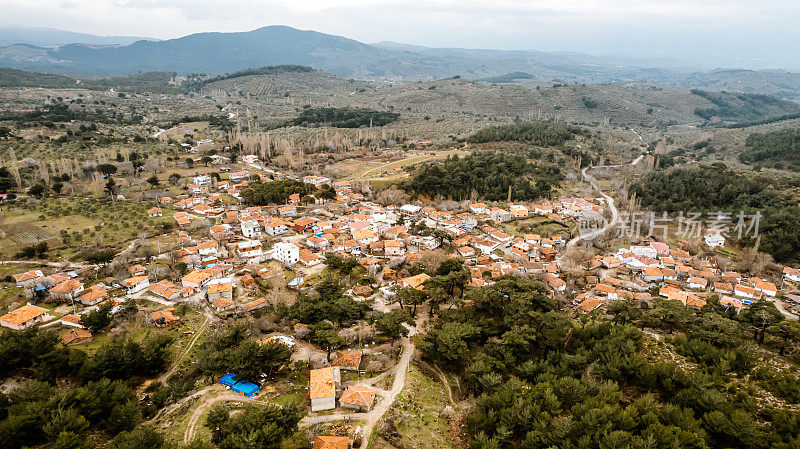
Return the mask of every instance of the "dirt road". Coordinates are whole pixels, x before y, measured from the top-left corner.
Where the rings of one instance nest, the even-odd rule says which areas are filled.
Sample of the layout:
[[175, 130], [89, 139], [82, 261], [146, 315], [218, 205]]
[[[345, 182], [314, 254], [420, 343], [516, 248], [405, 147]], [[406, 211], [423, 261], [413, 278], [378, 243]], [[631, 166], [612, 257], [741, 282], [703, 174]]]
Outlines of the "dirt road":
[[556, 263], [560, 263], [564, 255], [571, 248], [580, 241], [589, 241], [602, 236], [609, 230], [615, 226], [619, 220], [619, 214], [615, 204], [614, 199], [602, 191], [598, 186], [595, 178], [587, 173], [591, 166], [587, 166], [582, 171], [582, 176], [594, 189], [598, 191], [605, 200], [611, 213], [611, 219], [604, 224], [604, 226], [591, 232], [583, 234], [579, 232], [577, 236], [567, 242], [565, 249], [556, 258]]
[[361, 448], [366, 449], [372, 432], [377, 423], [391, 407], [401, 392], [405, 384], [408, 368], [414, 351], [413, 336], [415, 330], [411, 330], [409, 337], [402, 338], [401, 343], [403, 349], [399, 362], [392, 371], [394, 377], [391, 390], [378, 392], [382, 399], [378, 405], [370, 411], [365, 413], [346, 413], [338, 412], [330, 415], [314, 416], [306, 416], [300, 423], [300, 427], [307, 427], [321, 423], [348, 419], [361, 420], [365, 421], [362, 432], [362, 441]]

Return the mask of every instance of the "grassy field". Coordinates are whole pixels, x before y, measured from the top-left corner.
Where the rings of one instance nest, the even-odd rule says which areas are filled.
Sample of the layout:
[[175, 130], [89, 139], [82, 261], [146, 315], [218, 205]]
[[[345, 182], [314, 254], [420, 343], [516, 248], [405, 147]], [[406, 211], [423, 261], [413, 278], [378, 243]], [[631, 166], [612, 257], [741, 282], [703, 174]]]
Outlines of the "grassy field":
[[441, 384], [428, 377], [425, 373], [412, 364], [403, 391], [384, 419], [391, 419], [394, 423], [400, 436], [396, 441], [387, 441], [385, 437], [375, 433], [369, 447], [373, 449], [387, 449], [397, 447], [412, 449], [425, 449], [429, 448], [448, 449], [455, 449], [449, 431], [448, 419], [439, 413], [448, 405], [448, 400]]
[[0, 211], [0, 232], [5, 234], [4, 244], [0, 246], [0, 257], [7, 260], [12, 258], [20, 249], [47, 240], [50, 248], [49, 258], [69, 258], [84, 245], [120, 247], [143, 232], [153, 231], [163, 223], [172, 223], [170, 214], [157, 218], [147, 218], [146, 210], [152, 206], [149, 202], [111, 201], [104, 198], [73, 198], [47, 198], [33, 204], [22, 203], [3, 207]]
[[462, 150], [453, 149], [444, 151], [430, 152], [418, 153], [420, 152], [410, 153], [406, 158], [394, 161], [376, 165], [372, 163], [368, 164], [363, 164], [361, 170], [345, 178], [345, 180], [362, 180], [366, 179], [373, 180], [383, 180], [390, 181], [400, 179], [403, 175], [397, 174], [382, 177], [381, 174], [394, 169], [403, 168], [416, 164], [446, 158], [454, 154], [461, 156], [469, 153]]

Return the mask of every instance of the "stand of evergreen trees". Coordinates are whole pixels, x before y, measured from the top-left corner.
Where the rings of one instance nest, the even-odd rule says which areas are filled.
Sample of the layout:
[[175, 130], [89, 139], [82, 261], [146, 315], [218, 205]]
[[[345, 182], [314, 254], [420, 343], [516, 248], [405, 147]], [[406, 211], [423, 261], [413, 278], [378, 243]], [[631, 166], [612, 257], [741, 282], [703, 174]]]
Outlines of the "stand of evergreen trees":
[[371, 126], [383, 126], [398, 120], [400, 115], [394, 112], [382, 111], [366, 108], [342, 107], [344, 108], [322, 107], [320, 108], [309, 108], [302, 110], [299, 116], [286, 122], [283, 126], [303, 126], [307, 127], [320, 126], [327, 126], [341, 128], [355, 128]]
[[469, 136], [466, 140], [471, 143], [479, 143], [509, 141], [515, 141], [528, 143], [539, 146], [559, 146], [579, 135], [586, 135], [588, 131], [578, 127], [558, 122], [531, 122], [529, 123], [517, 123], [484, 128]]
[[[797, 258], [800, 254], [800, 223], [797, 219], [800, 215], [800, 207], [794, 202], [768, 187], [769, 181], [754, 179], [737, 173], [720, 163], [709, 166], [683, 167], [649, 173], [643, 181], [632, 184], [629, 190], [640, 199], [643, 206], [660, 211], [699, 211], [706, 212], [729, 211], [734, 218], [741, 210], [747, 214], [761, 213], [759, 224], [759, 234], [762, 238], [760, 250], [770, 253], [779, 261], [788, 261]], [[753, 239], [747, 237], [742, 243], [751, 244]]]
[[764, 133], [754, 133], [749, 135], [746, 141], [746, 148], [740, 155], [740, 161], [746, 164], [763, 163], [767, 163], [779, 169], [787, 168], [794, 171], [800, 170], [800, 129], [791, 129]]
[[[542, 285], [525, 279], [505, 277], [488, 287], [472, 290], [461, 308], [447, 309], [418, 346], [425, 358], [464, 380], [468, 395], [475, 395], [477, 403], [466, 418], [473, 448], [777, 448], [786, 449], [800, 446], [800, 418], [790, 407], [758, 401], [756, 385], [768, 390], [789, 404], [797, 404], [797, 358], [800, 342], [797, 322], [789, 323], [791, 331], [780, 329], [786, 322], [770, 302], [763, 301], [737, 316], [712, 299], [702, 310], [693, 310], [676, 301], [654, 301], [652, 308], [636, 300], [619, 300], [609, 307], [610, 320], [598, 313], [575, 319], [561, 313]], [[776, 348], [788, 345], [784, 362], [791, 366], [777, 373], [767, 368], [764, 381], [748, 378], [759, 362], [757, 347]], [[648, 326], [663, 334], [662, 343], [655, 342], [638, 328]], [[663, 346], [669, 347], [686, 359], [685, 363], [671, 357]]]
[[441, 162], [422, 166], [411, 179], [403, 184], [402, 188], [411, 193], [433, 197], [440, 195], [456, 200], [469, 199], [473, 191], [481, 198], [491, 201], [502, 201], [508, 198], [510, 188], [512, 201], [521, 201], [532, 200], [543, 197], [549, 198], [553, 190], [565, 177], [558, 167], [547, 165], [536, 165], [527, 160], [524, 156], [512, 154], [488, 152], [477, 152], [461, 158], [454, 155]]

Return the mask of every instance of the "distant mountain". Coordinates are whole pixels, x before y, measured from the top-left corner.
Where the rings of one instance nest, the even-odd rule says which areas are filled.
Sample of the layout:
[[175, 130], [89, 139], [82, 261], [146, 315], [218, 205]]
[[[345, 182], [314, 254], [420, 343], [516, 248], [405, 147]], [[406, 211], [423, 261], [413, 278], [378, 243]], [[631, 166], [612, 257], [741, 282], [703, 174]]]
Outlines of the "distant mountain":
[[70, 44], [79, 43], [91, 45], [120, 45], [129, 44], [141, 40], [156, 40], [151, 38], [126, 36], [103, 36], [60, 30], [46, 28], [26, 27], [0, 27], [0, 46], [7, 46], [17, 44], [24, 44], [41, 47], [56, 47]]
[[53, 48], [31, 45], [12, 45], [0, 48], [0, 66], [33, 71], [94, 76], [114, 76], [148, 72], [175, 72], [182, 75], [199, 73], [215, 76], [258, 67], [285, 65], [305, 65], [347, 78], [380, 79], [403, 81], [443, 79], [457, 75], [468, 79], [543, 85], [585, 83], [623, 83], [644, 81], [681, 87], [708, 88], [721, 85], [735, 92], [738, 78], [748, 79], [746, 92], [776, 94], [792, 100], [800, 99], [800, 83], [794, 83], [794, 78], [783, 73], [742, 71], [738, 73], [722, 72], [702, 72], [685, 68], [674, 61], [659, 61], [565, 53], [552, 53], [523, 50], [512, 51], [479, 49], [431, 48], [387, 42], [370, 45], [339, 36], [281, 26], [269, 26], [247, 32], [225, 33], [201, 33], [163, 41], [138, 41], [125, 45], [106, 46], [74, 43]]

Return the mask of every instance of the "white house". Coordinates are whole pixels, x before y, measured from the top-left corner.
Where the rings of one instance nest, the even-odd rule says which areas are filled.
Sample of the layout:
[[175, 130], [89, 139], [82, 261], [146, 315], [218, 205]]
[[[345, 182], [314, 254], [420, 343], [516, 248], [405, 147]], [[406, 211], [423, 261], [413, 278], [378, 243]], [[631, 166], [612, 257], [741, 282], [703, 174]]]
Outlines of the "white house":
[[137, 276], [123, 280], [120, 284], [127, 289], [127, 294], [134, 294], [145, 289], [150, 285], [148, 276]]
[[273, 259], [280, 261], [286, 266], [292, 266], [299, 261], [299, 247], [294, 244], [286, 242], [279, 242], [274, 245], [273, 250]]
[[406, 252], [404, 242], [401, 240], [388, 240], [384, 242], [384, 254], [391, 257], [400, 256], [404, 256]]
[[247, 220], [242, 222], [241, 222], [240, 226], [244, 237], [251, 239], [255, 238], [259, 238], [261, 235], [261, 228], [259, 222], [256, 220]]
[[212, 181], [210, 177], [205, 175], [198, 175], [193, 178], [193, 184], [195, 184], [201, 186], [205, 186], [210, 185]]
[[477, 214], [486, 214], [488, 210], [485, 204], [483, 203], [474, 203], [469, 206], [472, 213]]
[[288, 224], [282, 220], [275, 218], [269, 218], [266, 222], [264, 226], [266, 233], [272, 236], [282, 235], [287, 232], [288, 228]]
[[262, 256], [263, 254], [261, 242], [257, 240], [250, 240], [237, 243], [237, 252], [241, 258], [253, 258]]
[[709, 234], [704, 237], [704, 242], [705, 240], [706, 245], [712, 248], [715, 247], [724, 246], [725, 242], [725, 238], [718, 233], [714, 234]]
[[656, 259], [659, 255], [655, 247], [649, 246], [630, 246], [630, 252], [637, 256], [643, 256], [648, 257], [652, 259]]

